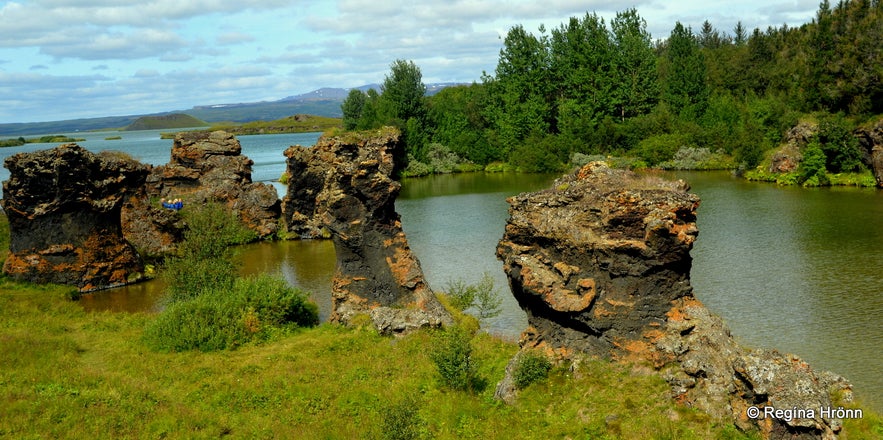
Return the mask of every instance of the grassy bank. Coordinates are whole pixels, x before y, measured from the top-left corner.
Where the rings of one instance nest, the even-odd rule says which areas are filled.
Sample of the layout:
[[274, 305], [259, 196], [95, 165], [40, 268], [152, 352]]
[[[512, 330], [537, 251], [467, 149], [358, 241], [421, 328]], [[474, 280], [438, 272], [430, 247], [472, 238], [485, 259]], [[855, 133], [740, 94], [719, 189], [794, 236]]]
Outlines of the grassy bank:
[[[556, 368], [549, 377], [524, 389], [515, 405], [507, 406], [492, 399], [494, 384], [502, 378], [506, 362], [518, 350], [514, 344], [480, 333], [472, 341], [479, 376], [488, 384], [475, 392], [453, 391], [441, 384], [431, 357], [435, 345], [432, 332], [419, 332], [398, 340], [379, 336], [371, 330], [343, 328], [328, 324], [284, 334], [260, 344], [248, 344], [232, 351], [160, 353], [149, 350], [143, 341], [144, 329], [155, 317], [149, 314], [87, 313], [67, 299], [72, 288], [19, 283], [0, 277], [0, 438], [302, 438], [355, 439], [359, 438], [526, 439], [552, 438], [633, 439], [726, 439], [751, 438], [729, 426], [716, 426], [702, 413], [672, 404], [666, 382], [646, 368], [588, 359], [575, 370]], [[883, 432], [879, 420], [867, 412], [864, 421], [847, 423], [848, 439], [875, 438]], [[0, 250], [8, 248], [8, 229], [0, 215]]]
[[[324, 325], [262, 345], [215, 353], [188, 352], [173, 354], [149, 352], [141, 342], [142, 329], [151, 316], [140, 314], [85, 313], [75, 304], [65, 300], [64, 288], [42, 288], [5, 283], [0, 300], [2, 355], [0, 362], [0, 385], [4, 390], [0, 405], [0, 434], [20, 438], [212, 438], [229, 435], [235, 438], [384, 438], [384, 422], [404, 415], [424, 438], [559, 438], [563, 436], [626, 438], [732, 438], [733, 430], [708, 426], [704, 415], [670, 405], [665, 384], [657, 377], [634, 374], [627, 368], [593, 360], [580, 368], [578, 377], [560, 370], [544, 382], [528, 388], [514, 407], [504, 406], [492, 400], [492, 385], [477, 394], [450, 391], [440, 386], [427, 352], [431, 342], [428, 332], [393, 341], [370, 332]], [[481, 334], [474, 341], [481, 375], [493, 382], [499, 379], [515, 346]], [[407, 401], [412, 413], [395, 404]]]

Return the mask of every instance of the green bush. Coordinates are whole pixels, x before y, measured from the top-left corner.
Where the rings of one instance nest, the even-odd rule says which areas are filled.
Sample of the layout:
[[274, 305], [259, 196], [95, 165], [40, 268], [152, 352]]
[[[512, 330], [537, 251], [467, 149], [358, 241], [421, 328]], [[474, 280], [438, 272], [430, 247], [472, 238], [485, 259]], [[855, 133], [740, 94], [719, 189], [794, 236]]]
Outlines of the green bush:
[[803, 155], [803, 159], [798, 169], [799, 183], [804, 186], [827, 186], [829, 183], [826, 173], [826, 156], [819, 142], [818, 138], [813, 138], [804, 150]]
[[454, 326], [444, 330], [440, 330], [436, 333], [430, 353], [430, 357], [437, 369], [442, 385], [455, 390], [466, 391], [481, 391], [486, 385], [485, 381], [478, 376], [476, 363], [472, 355], [473, 349], [471, 342], [471, 336], [466, 330], [459, 326]]
[[548, 173], [561, 171], [564, 167], [563, 162], [569, 159], [569, 153], [564, 146], [555, 135], [533, 135], [528, 138], [521, 144], [515, 147], [510, 153], [508, 161], [520, 171], [531, 173]]
[[393, 403], [384, 408], [381, 421], [381, 439], [386, 440], [411, 440], [420, 438], [420, 431], [423, 423], [419, 415], [419, 402], [412, 397], [407, 397], [399, 401]]
[[236, 271], [230, 255], [229, 246], [250, 241], [255, 238], [255, 233], [243, 225], [234, 213], [217, 203], [209, 203], [205, 205], [186, 206], [182, 212], [188, 227], [184, 235], [184, 240], [178, 246], [178, 252], [176, 256], [168, 258], [162, 276], [167, 284], [167, 301], [172, 302], [197, 296], [204, 290], [224, 290], [232, 287]]
[[495, 284], [492, 276], [486, 272], [478, 283], [474, 284], [466, 284], [463, 280], [449, 281], [447, 287], [447, 293], [451, 300], [451, 305], [461, 311], [465, 311], [471, 308], [475, 308], [479, 319], [482, 320], [489, 319], [498, 316], [501, 312], [502, 297], [495, 288]]
[[242, 223], [236, 214], [221, 204], [214, 202], [210, 202], [203, 205], [185, 205], [185, 209], [181, 211], [188, 228], [184, 236], [184, 241], [178, 247], [180, 255], [201, 258], [215, 258], [225, 254], [229, 246], [247, 243], [256, 239], [256, 234]]
[[461, 311], [464, 311], [473, 305], [475, 298], [475, 287], [466, 283], [461, 279], [449, 281], [446, 288], [452, 306]]
[[709, 148], [680, 147], [672, 159], [659, 163], [658, 166], [665, 169], [690, 170], [709, 170], [732, 169], [735, 165], [732, 160], [723, 150], [718, 150], [712, 153]]
[[188, 256], [184, 257], [171, 257], [167, 259], [161, 275], [167, 286], [165, 302], [170, 304], [175, 302], [189, 299], [198, 296], [204, 291], [221, 290], [229, 290], [233, 286], [236, 276], [236, 268], [230, 257], [200, 258]]
[[456, 171], [457, 165], [464, 161], [447, 147], [439, 143], [432, 143], [428, 145], [428, 149], [426, 155], [428, 162], [434, 173], [444, 174]]
[[546, 378], [551, 370], [552, 366], [548, 359], [544, 355], [534, 352], [528, 351], [521, 354], [517, 361], [513, 371], [513, 381], [518, 389], [523, 389], [535, 382]]
[[433, 172], [432, 168], [428, 165], [424, 163], [419, 161], [411, 155], [409, 153], [408, 158], [408, 164], [406, 168], [402, 171], [402, 177], [420, 177], [429, 175]]
[[862, 168], [862, 154], [857, 139], [852, 133], [854, 127], [841, 115], [830, 115], [821, 119], [819, 123], [819, 130], [817, 137], [820, 146], [825, 155], [827, 171], [835, 173], [858, 171]]
[[199, 295], [169, 304], [165, 310], [146, 326], [144, 336], [146, 344], [153, 349], [160, 351], [180, 351], [191, 350], [210, 351], [233, 349], [248, 342], [268, 339], [275, 331], [318, 324], [317, 306], [309, 301], [306, 294], [290, 287], [282, 280], [263, 275], [258, 277], [235, 280], [232, 290], [206, 289]]
[[651, 165], [655, 165], [665, 161], [671, 159], [679, 149], [688, 146], [686, 136], [679, 134], [663, 134], [650, 137], [640, 141], [635, 152], [637, 156]]

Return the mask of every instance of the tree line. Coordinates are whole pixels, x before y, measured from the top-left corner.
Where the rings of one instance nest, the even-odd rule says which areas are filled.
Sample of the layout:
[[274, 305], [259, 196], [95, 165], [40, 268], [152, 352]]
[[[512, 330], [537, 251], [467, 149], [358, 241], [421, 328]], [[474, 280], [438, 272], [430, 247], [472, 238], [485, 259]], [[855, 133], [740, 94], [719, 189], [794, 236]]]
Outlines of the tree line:
[[[631, 166], [660, 166], [675, 160], [749, 169], [758, 165], [767, 151], [779, 144], [785, 131], [801, 120], [811, 119], [832, 133], [848, 132], [873, 115], [883, 113], [883, 3], [879, 0], [843, 0], [833, 7], [825, 0], [811, 22], [798, 27], [771, 27], [749, 33], [741, 21], [729, 32], [717, 29], [707, 20], [698, 31], [677, 22], [667, 38], [654, 41], [646, 28], [646, 22], [634, 8], [619, 13], [608, 23], [595, 13], [573, 18], [548, 31], [543, 25], [536, 34], [517, 24], [507, 32], [494, 73], [484, 72], [479, 83], [447, 88], [427, 98], [420, 70], [412, 61], [395, 60], [379, 91], [352, 90], [341, 107], [346, 129], [364, 129], [390, 124], [403, 128], [410, 167], [414, 174], [504, 163], [525, 171], [556, 171], [587, 158], [614, 156], [635, 158]], [[838, 158], [856, 156], [857, 144], [832, 136], [817, 139], [829, 165], [840, 171], [858, 171], [862, 163]], [[826, 144], [828, 138], [837, 138], [837, 144]]]

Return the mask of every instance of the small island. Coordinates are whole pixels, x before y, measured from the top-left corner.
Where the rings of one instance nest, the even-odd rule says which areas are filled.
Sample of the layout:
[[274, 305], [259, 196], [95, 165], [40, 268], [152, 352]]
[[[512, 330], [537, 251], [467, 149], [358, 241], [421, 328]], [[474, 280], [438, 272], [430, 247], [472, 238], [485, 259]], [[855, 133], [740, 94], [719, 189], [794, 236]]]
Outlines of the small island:
[[[342, 128], [342, 119], [304, 114], [297, 114], [290, 116], [270, 121], [257, 120], [240, 124], [232, 122], [220, 122], [214, 124], [205, 131], [223, 131], [237, 135], [281, 134], [290, 133], [324, 132], [336, 128]], [[177, 133], [161, 133], [161, 139], [173, 139]]]
[[65, 143], [86, 141], [85, 139], [79, 138], [74, 138], [62, 135], [49, 135], [36, 138], [27, 138], [21, 137], [10, 139], [6, 139], [0, 140], [0, 147], [10, 147], [21, 146], [30, 143]]
[[144, 116], [137, 119], [129, 125], [122, 129], [124, 131], [132, 131], [147, 130], [180, 128], [201, 127], [211, 125], [206, 122], [189, 115], [181, 113], [172, 113], [174, 114], [148, 116]]

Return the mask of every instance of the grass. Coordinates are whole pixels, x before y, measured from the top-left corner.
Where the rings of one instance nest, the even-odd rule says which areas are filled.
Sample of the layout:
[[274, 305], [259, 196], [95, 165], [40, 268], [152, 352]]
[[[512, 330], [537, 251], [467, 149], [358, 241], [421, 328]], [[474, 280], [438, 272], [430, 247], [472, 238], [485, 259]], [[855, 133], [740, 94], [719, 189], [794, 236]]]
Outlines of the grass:
[[[864, 170], [860, 172], [840, 173], [827, 173], [829, 184], [828, 186], [851, 186], [871, 188], [876, 186], [876, 181], [871, 171]], [[798, 172], [782, 173], [771, 173], [766, 170], [768, 164], [765, 164], [753, 170], [747, 171], [744, 175], [746, 179], [750, 181], [771, 182], [781, 185], [800, 185], [800, 177]], [[814, 186], [805, 183], [803, 186]]]
[[[587, 359], [577, 369], [554, 367], [547, 378], [525, 387], [512, 407], [493, 400], [494, 384], [502, 378], [505, 366], [518, 347], [480, 331], [471, 342], [478, 375], [488, 380], [489, 386], [477, 393], [454, 391], [442, 386], [431, 358], [433, 332], [418, 332], [399, 339], [380, 337], [373, 330], [345, 328], [328, 324], [284, 334], [260, 344], [246, 344], [233, 351], [164, 353], [148, 350], [141, 338], [154, 315], [139, 313], [88, 313], [67, 298], [73, 288], [61, 286], [36, 286], [0, 278], [0, 437], [23, 439], [58, 438], [244, 438], [371, 439], [379, 438], [500, 439], [572, 438], [577, 439], [724, 439], [751, 438], [729, 426], [716, 425], [700, 412], [672, 404], [666, 382], [646, 368]], [[866, 419], [846, 422], [847, 439], [877, 439], [883, 432], [881, 418], [866, 411]], [[0, 249], [8, 248], [8, 227], [0, 215]]]
[[[62, 287], [11, 286], [7, 281], [0, 297], [0, 386], [4, 391], [0, 400], [0, 434], [16, 438], [213, 438], [228, 435], [232, 438], [379, 438], [391, 403], [412, 397], [417, 407], [418, 431], [423, 438], [548, 438], [570, 436], [608, 435], [612, 438], [660, 438], [659, 433], [670, 432], [677, 438], [719, 438], [724, 429], [710, 426], [702, 414], [672, 405], [667, 397], [667, 387], [659, 377], [632, 374], [630, 368], [593, 360], [583, 366], [579, 378], [561, 369], [551, 375], [549, 380], [524, 389], [517, 405], [508, 407], [492, 400], [493, 386], [476, 395], [440, 388], [427, 352], [432, 336], [422, 332], [400, 339], [384, 339], [373, 332], [325, 325], [281, 338], [274, 342], [221, 352], [156, 353], [145, 348], [139, 340], [150, 315], [141, 314], [84, 313], [77, 304], [66, 301]], [[474, 342], [481, 375], [498, 381], [516, 346], [480, 333]]]

